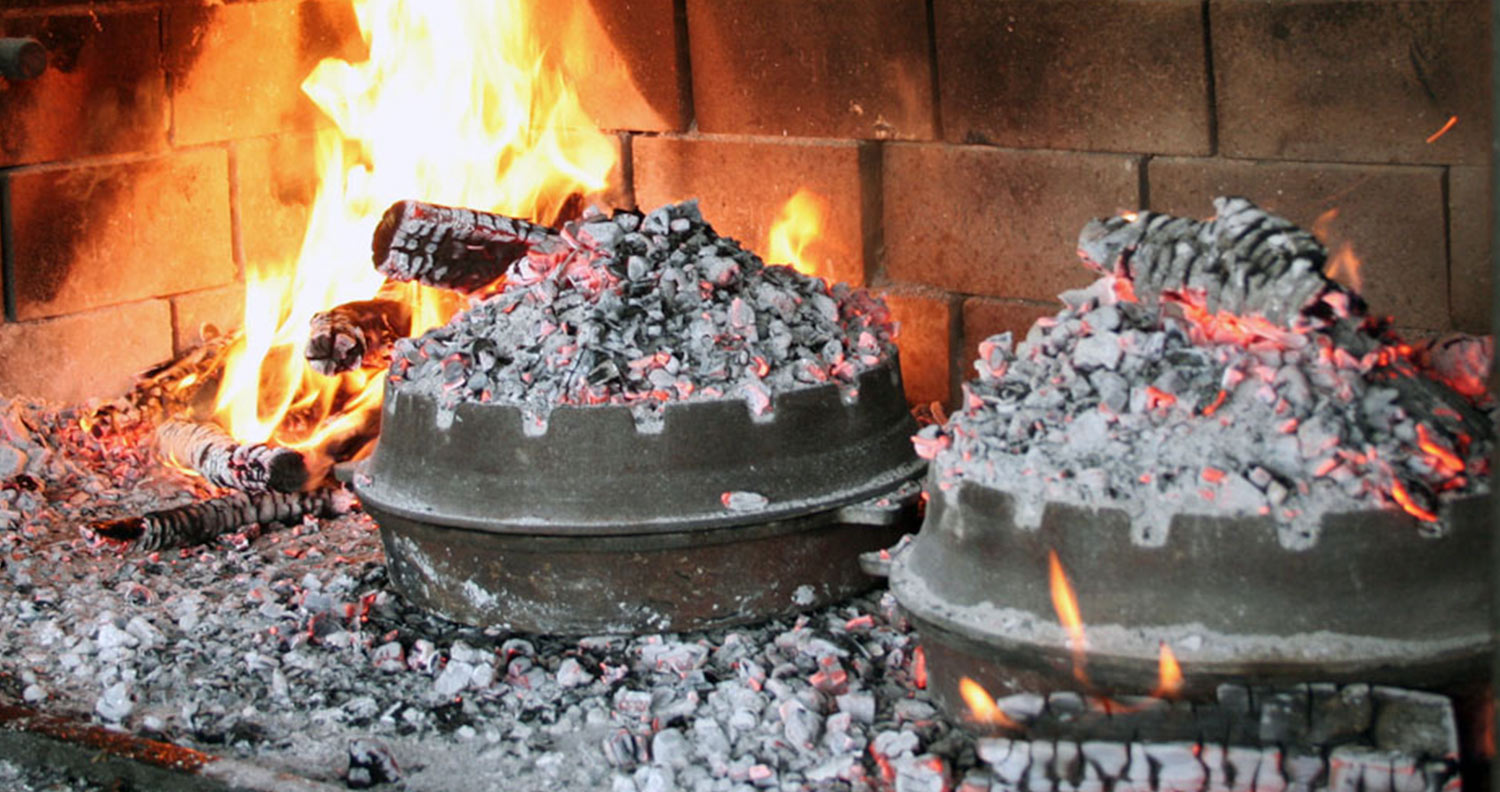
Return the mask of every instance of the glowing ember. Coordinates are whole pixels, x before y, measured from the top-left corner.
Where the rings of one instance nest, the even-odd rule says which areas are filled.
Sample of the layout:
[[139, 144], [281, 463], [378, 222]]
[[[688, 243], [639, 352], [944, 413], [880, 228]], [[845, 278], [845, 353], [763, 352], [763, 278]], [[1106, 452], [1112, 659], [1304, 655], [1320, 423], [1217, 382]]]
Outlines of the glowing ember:
[[1453, 114], [1441, 128], [1425, 139], [1426, 144], [1432, 144], [1452, 129], [1458, 121], [1458, 116]]
[[959, 692], [968, 708], [968, 715], [974, 722], [984, 725], [1019, 730], [1021, 726], [1008, 716], [996, 703], [993, 698], [980, 684], [966, 676], [959, 680]]
[[[335, 305], [372, 297], [383, 283], [369, 262], [369, 238], [381, 212], [395, 200], [413, 198], [451, 205], [480, 207], [550, 223], [570, 195], [601, 191], [617, 156], [615, 147], [586, 116], [525, 2], [418, 3], [401, 0], [355, 0], [354, 9], [371, 57], [363, 63], [323, 60], [302, 86], [338, 127], [320, 132], [318, 149], [321, 184], [298, 261], [247, 271], [246, 333], [229, 358], [217, 402], [218, 417], [241, 442], [272, 442], [314, 453], [346, 455], [355, 449], [330, 450], [330, 444], [366, 436], [378, 414], [384, 371], [364, 369], [329, 378], [315, 374], [303, 358], [310, 317]], [[406, 286], [417, 334], [446, 320], [456, 306], [451, 296]], [[577, 43], [581, 48], [610, 46], [594, 41]]]
[[1407, 489], [1399, 479], [1393, 479], [1391, 485], [1391, 496], [1403, 510], [1420, 520], [1427, 522], [1436, 522], [1438, 518], [1437, 514], [1424, 508], [1415, 502]]
[[808, 250], [821, 239], [829, 211], [827, 199], [803, 187], [797, 191], [783, 206], [768, 235], [765, 260], [774, 264], [787, 264], [804, 274], [816, 277], [825, 276], [828, 268], [819, 264]]
[[1420, 448], [1434, 459], [1438, 465], [1452, 474], [1464, 473], [1465, 465], [1462, 459], [1450, 449], [1434, 439], [1425, 424], [1417, 424], [1416, 431]]
[[1060, 622], [1068, 633], [1073, 657], [1073, 670], [1075, 678], [1085, 684], [1089, 684], [1086, 669], [1086, 659], [1087, 651], [1084, 629], [1074, 591], [1060, 563], [1055, 551], [1049, 549], [1049, 582], [1052, 602]]
[[1160, 645], [1158, 685], [1151, 695], [1162, 698], [1168, 698], [1175, 697], [1181, 689], [1183, 681], [1183, 674], [1174, 653], [1166, 643], [1162, 641]]

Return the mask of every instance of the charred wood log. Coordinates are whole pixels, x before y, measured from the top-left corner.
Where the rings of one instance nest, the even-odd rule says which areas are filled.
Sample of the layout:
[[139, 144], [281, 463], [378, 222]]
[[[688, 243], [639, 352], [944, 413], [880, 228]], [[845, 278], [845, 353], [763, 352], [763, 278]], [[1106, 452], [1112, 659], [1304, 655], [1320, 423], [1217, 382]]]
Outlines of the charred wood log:
[[511, 263], [529, 251], [559, 238], [553, 230], [518, 219], [465, 208], [440, 206], [414, 201], [402, 201], [394, 204], [386, 211], [373, 236], [372, 251], [375, 268], [387, 277], [466, 292], [476, 291], [500, 278]]
[[389, 364], [390, 351], [396, 339], [410, 335], [412, 312], [405, 301], [378, 298], [346, 303], [314, 315], [310, 321], [310, 334], [304, 353], [312, 368], [320, 374], [330, 376], [360, 368], [382, 368]]
[[177, 358], [147, 370], [139, 375], [127, 398], [130, 403], [149, 415], [160, 416], [179, 414], [198, 406], [197, 402], [210, 400], [215, 389], [206, 385], [216, 381], [221, 374], [228, 351], [239, 337], [238, 333], [226, 333], [209, 338]]
[[1198, 302], [1210, 313], [1226, 311], [1242, 317], [1259, 316], [1279, 326], [1294, 327], [1311, 322], [1322, 325], [1343, 317], [1363, 317], [1364, 305], [1361, 297], [1324, 275], [1328, 252], [1313, 234], [1238, 197], [1215, 198], [1216, 217], [1206, 221], [1149, 212], [1093, 220], [1086, 225], [1079, 238], [1079, 254], [1092, 269], [1129, 280], [1138, 300], [1151, 307], [1164, 298]]
[[1018, 694], [996, 704], [1039, 711], [1015, 737], [983, 737], [977, 741], [976, 752], [1007, 788], [1062, 789], [1053, 779], [1081, 779], [1068, 788], [1151, 790], [1313, 788], [1333, 790], [1376, 789], [1439, 792], [1457, 780], [1459, 743], [1452, 704], [1437, 694], [1365, 685], [1314, 684], [1275, 689], [1223, 685], [1215, 702], [1186, 702], [1143, 698], [1112, 702], [1088, 701], [1074, 693]]
[[248, 526], [300, 520], [303, 516], [334, 517], [351, 512], [355, 502], [354, 495], [340, 488], [329, 488], [306, 493], [263, 492], [259, 493], [235, 492], [221, 497], [137, 516], [96, 522], [88, 527], [99, 538], [131, 544], [140, 549], [153, 550], [190, 546], [205, 543]]
[[293, 449], [268, 446], [263, 444], [240, 444], [216, 425], [169, 419], [156, 429], [157, 452], [170, 463], [196, 471], [212, 484], [252, 492], [271, 490], [282, 492], [296, 492], [306, 485], [309, 477], [307, 465], [301, 453]]

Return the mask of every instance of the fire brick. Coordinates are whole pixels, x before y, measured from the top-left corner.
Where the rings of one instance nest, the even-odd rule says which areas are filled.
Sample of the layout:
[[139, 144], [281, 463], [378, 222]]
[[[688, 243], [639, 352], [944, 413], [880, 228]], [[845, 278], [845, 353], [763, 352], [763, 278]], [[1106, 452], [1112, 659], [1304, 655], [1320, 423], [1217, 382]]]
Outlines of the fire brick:
[[1491, 233], [1489, 219], [1491, 215], [1490, 172], [1489, 168], [1460, 166], [1449, 168], [1450, 268], [1450, 301], [1454, 328], [1465, 332], [1485, 334], [1492, 332], [1492, 300]]
[[819, 137], [929, 139], [934, 138], [932, 84], [925, 3], [918, 0], [761, 0], [753, 4], [733, 0], [687, 0], [694, 103], [699, 130], [711, 132]]
[[14, 288], [20, 320], [72, 313], [102, 306], [227, 284], [236, 276], [230, 250], [227, 157], [222, 150], [204, 149], [133, 162], [26, 169], [9, 173]]
[[160, 45], [158, 15], [154, 12], [41, 16], [0, 21], [0, 35], [34, 37], [48, 49], [48, 69], [37, 79], [0, 83], [0, 166], [59, 160], [83, 156], [156, 151], [165, 146], [168, 114], [165, 79], [159, 63]]
[[166, 11], [164, 35], [167, 68], [173, 79], [173, 126], [175, 143], [188, 144], [272, 134], [311, 125], [318, 111], [299, 89], [302, 81], [322, 57], [336, 57], [358, 60], [364, 57], [351, 6], [338, 2], [266, 2], [203, 6], [170, 6]]
[[318, 185], [314, 139], [310, 136], [288, 136], [237, 142], [234, 147], [236, 188], [236, 216], [245, 264], [250, 270], [294, 261], [300, 250]]
[[74, 402], [92, 397], [121, 395], [131, 384], [135, 374], [172, 356], [170, 310], [166, 300], [147, 300], [59, 318], [30, 322], [0, 324], [0, 360], [19, 361], [36, 358], [40, 350], [48, 355], [46, 365], [0, 365], [0, 392]]
[[222, 334], [243, 325], [245, 302], [245, 287], [239, 283], [226, 286], [183, 294], [171, 297], [174, 352], [180, 354], [206, 339], [203, 331], [211, 327]]
[[1014, 343], [1020, 343], [1038, 318], [1055, 315], [1063, 306], [1056, 300], [1044, 303], [1015, 300], [1004, 300], [981, 298], [968, 298], [962, 304], [962, 324], [960, 381], [965, 381], [975, 377], [974, 362], [977, 358], [978, 345], [988, 337], [1005, 332], [1012, 332]]
[[897, 285], [882, 290], [880, 294], [889, 306], [899, 326], [896, 340], [900, 353], [902, 375], [907, 399], [914, 404], [925, 404], [933, 402], [950, 403], [950, 372], [953, 300], [943, 292], [928, 288]]
[[1195, 154], [1211, 152], [1209, 93], [1202, 4], [1196, 0], [1070, 0], [1043, 3], [1030, 0], [939, 0], [934, 5], [943, 135], [950, 142], [989, 142], [1014, 147]]
[[636, 139], [633, 143], [636, 201], [644, 211], [666, 203], [698, 197], [703, 216], [721, 234], [739, 240], [746, 248], [764, 255], [771, 227], [789, 199], [804, 189], [819, 197], [827, 209], [822, 237], [809, 247], [807, 256], [822, 265], [818, 274], [831, 280], [862, 284], [865, 278], [865, 226], [874, 221], [865, 205], [872, 187], [865, 187], [873, 165], [873, 151], [855, 142], [795, 141], [746, 141], [717, 139], [652, 137]]
[[[1489, 4], [1467, 0], [1440, 3], [1363, 0], [1332, 2], [1278, 3], [1259, 0], [1213, 0], [1210, 5], [1221, 152], [1230, 156], [1338, 161], [1483, 164], [1490, 141]], [[1450, 130], [1429, 144], [1428, 139], [1456, 115], [1458, 120]]]
[[1153, 160], [1148, 169], [1151, 209], [1201, 218], [1212, 214], [1211, 198], [1222, 195], [1243, 195], [1263, 207], [1315, 232], [1334, 253], [1347, 242], [1357, 260], [1364, 293], [1373, 313], [1395, 316], [1398, 326], [1438, 330], [1448, 328], [1448, 273], [1441, 169], [1428, 167], [1367, 166], [1164, 158]]
[[557, 40], [543, 43], [561, 54], [571, 76], [576, 80], [580, 103], [596, 124], [605, 129], [644, 131], [682, 131], [688, 126], [686, 43], [680, 31], [673, 0], [595, 0], [591, 2], [535, 3], [544, 20], [537, 26], [544, 35], [555, 35]]
[[1061, 291], [1091, 283], [1094, 276], [1076, 260], [1077, 237], [1087, 220], [1139, 206], [1139, 160], [1119, 155], [891, 143], [885, 147], [883, 182], [885, 269], [891, 280], [928, 284], [959, 293], [1050, 301]]

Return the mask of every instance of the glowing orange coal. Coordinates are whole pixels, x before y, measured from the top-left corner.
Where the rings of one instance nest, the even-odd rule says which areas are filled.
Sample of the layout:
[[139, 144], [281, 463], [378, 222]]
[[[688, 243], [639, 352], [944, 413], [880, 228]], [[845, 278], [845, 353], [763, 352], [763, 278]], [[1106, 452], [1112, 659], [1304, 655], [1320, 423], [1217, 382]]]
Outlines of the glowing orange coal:
[[1086, 671], [1087, 651], [1084, 628], [1074, 591], [1067, 576], [1060, 563], [1055, 551], [1049, 549], [1049, 583], [1052, 602], [1059, 621], [1068, 633], [1073, 659], [1073, 670], [1075, 678], [1087, 685], [1089, 681]]
[[[384, 371], [367, 369], [327, 378], [312, 371], [302, 356], [311, 316], [332, 306], [373, 296], [383, 282], [370, 263], [370, 236], [383, 210], [396, 200], [410, 199], [481, 208], [550, 223], [570, 196], [601, 191], [617, 158], [616, 148], [584, 112], [556, 57], [559, 51], [610, 46], [602, 41], [559, 42], [532, 14], [536, 5], [515, 0], [476, 0], [433, 3], [413, 0], [354, 0], [354, 9], [370, 58], [360, 63], [324, 59], [303, 82], [303, 89], [337, 126], [320, 132], [317, 151], [321, 183], [298, 260], [247, 272], [246, 328], [228, 363], [217, 400], [218, 419], [242, 442], [272, 442], [321, 456], [329, 444], [369, 430], [380, 405]], [[454, 297], [410, 286], [403, 291], [414, 307], [414, 334], [445, 321], [456, 307]]]
[[765, 259], [768, 263], [789, 265], [804, 274], [816, 277], [827, 277], [829, 273], [826, 263], [820, 264], [813, 255], [813, 249], [822, 237], [829, 212], [827, 199], [803, 187], [786, 201], [769, 231]]
[[966, 676], [959, 680], [959, 693], [968, 708], [968, 716], [973, 722], [983, 725], [1018, 730], [1022, 727], [1008, 716], [997, 704], [993, 698], [980, 684]]

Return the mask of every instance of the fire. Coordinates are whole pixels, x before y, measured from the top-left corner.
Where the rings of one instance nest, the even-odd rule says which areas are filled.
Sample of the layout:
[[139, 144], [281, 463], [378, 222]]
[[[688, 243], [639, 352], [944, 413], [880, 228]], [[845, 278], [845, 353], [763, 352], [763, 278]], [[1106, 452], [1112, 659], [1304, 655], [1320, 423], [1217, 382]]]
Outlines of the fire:
[[1352, 244], [1347, 240], [1339, 240], [1333, 226], [1339, 215], [1340, 210], [1336, 207], [1323, 212], [1314, 222], [1312, 231], [1324, 244], [1334, 248], [1324, 267], [1324, 275], [1357, 293], [1362, 293], [1362, 260], [1355, 254]]
[[820, 195], [805, 188], [800, 188], [782, 207], [768, 234], [766, 261], [770, 263], [788, 264], [801, 273], [812, 276], [822, 276], [827, 267], [821, 267], [808, 250], [821, 239], [829, 212], [828, 201]]
[[1074, 676], [1085, 685], [1089, 684], [1086, 669], [1086, 659], [1087, 651], [1084, 629], [1074, 591], [1066, 575], [1054, 550], [1049, 550], [1049, 581], [1052, 602], [1059, 620], [1069, 635], [1073, 659]]
[[1182, 687], [1183, 675], [1179, 664], [1173, 652], [1165, 642], [1160, 642], [1158, 685], [1151, 695], [1161, 698], [1171, 698], [1176, 696]]
[[970, 718], [976, 723], [1010, 729], [1020, 730], [1021, 726], [1008, 716], [997, 704], [989, 693], [980, 684], [966, 676], [960, 679], [959, 692], [968, 707]]
[[[247, 272], [245, 336], [228, 359], [216, 406], [219, 421], [241, 442], [271, 442], [328, 457], [330, 444], [369, 433], [380, 404], [384, 371], [360, 370], [333, 377], [318, 376], [305, 362], [303, 353], [310, 317], [337, 304], [373, 297], [383, 282], [370, 263], [370, 236], [383, 210], [396, 200], [409, 199], [482, 208], [550, 224], [571, 196], [601, 191], [617, 158], [616, 148], [585, 114], [556, 58], [569, 44], [543, 34], [529, 4], [516, 0], [501, 2], [423, 3], [412, 0], [354, 0], [354, 9], [370, 58], [360, 64], [326, 58], [301, 86], [337, 126], [320, 132], [317, 154], [321, 183], [298, 260]], [[445, 321], [458, 306], [451, 295], [412, 286], [404, 291], [414, 310], [414, 334]], [[575, 42], [573, 48], [608, 44]]]

